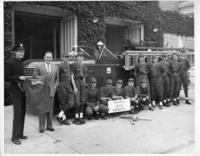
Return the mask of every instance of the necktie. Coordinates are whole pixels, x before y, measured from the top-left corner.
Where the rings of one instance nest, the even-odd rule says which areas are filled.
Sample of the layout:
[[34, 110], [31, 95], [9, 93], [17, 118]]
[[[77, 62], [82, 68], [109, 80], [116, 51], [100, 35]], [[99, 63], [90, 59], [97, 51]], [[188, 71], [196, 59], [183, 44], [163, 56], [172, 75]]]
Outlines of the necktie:
[[50, 69], [50, 64], [47, 64], [47, 72], [50, 73], [51, 72]]

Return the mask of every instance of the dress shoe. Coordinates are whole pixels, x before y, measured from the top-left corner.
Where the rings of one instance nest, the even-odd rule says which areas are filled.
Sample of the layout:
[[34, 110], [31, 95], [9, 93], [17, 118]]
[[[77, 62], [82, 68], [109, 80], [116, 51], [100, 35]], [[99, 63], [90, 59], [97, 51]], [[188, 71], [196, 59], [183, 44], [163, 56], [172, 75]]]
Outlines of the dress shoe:
[[85, 124], [86, 123], [84, 118], [80, 118], [79, 121], [81, 124]]
[[90, 116], [88, 116], [87, 119], [90, 120], [93, 118]]
[[45, 130], [39, 130], [39, 133], [44, 133]]
[[153, 111], [155, 110], [151, 107], [149, 107], [149, 110]]
[[63, 125], [63, 121], [62, 117], [56, 116], [57, 121], [61, 124], [59, 125]]
[[159, 109], [163, 109], [163, 106], [161, 105], [159, 105]]
[[98, 120], [99, 119], [99, 115], [97, 114], [95, 114], [94, 117], [95, 120]]
[[101, 114], [101, 119], [106, 120], [107, 120], [107, 118], [104, 113], [102, 116]]
[[47, 128], [47, 130], [51, 131], [55, 131], [55, 129], [53, 128]]
[[137, 114], [137, 110], [133, 109], [128, 112], [131, 114]]
[[178, 106], [177, 102], [174, 100], [173, 101], [173, 105]]
[[191, 105], [191, 103], [187, 98], [185, 102], [185, 103], [189, 105]]
[[163, 104], [163, 106], [168, 107], [170, 107], [170, 104], [167, 102]]
[[181, 104], [180, 103], [179, 99], [177, 99], [177, 105]]
[[22, 139], [28, 139], [28, 137], [23, 135], [19, 138]]
[[17, 145], [21, 145], [21, 141], [18, 139], [14, 139], [16, 140], [12, 140], [13, 143]]
[[71, 125], [69, 121], [66, 119], [63, 121], [64, 126], [65, 125]]
[[73, 123], [77, 125], [81, 125], [81, 124], [78, 118], [74, 118]]

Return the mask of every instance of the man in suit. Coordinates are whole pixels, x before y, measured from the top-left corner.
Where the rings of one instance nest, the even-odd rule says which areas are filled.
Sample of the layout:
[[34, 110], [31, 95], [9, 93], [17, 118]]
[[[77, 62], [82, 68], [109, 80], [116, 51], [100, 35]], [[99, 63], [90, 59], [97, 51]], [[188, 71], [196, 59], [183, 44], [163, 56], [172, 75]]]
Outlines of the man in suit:
[[26, 80], [26, 78], [24, 75], [24, 65], [22, 61], [23, 57], [24, 57], [25, 49], [24, 49], [22, 44], [21, 44], [14, 47], [13, 50], [15, 53], [15, 57], [8, 63], [8, 67], [6, 71], [5, 78], [7, 81], [11, 82], [10, 90], [13, 106], [13, 112], [14, 112], [12, 136], [12, 142], [17, 145], [20, 145], [21, 143], [20, 139], [27, 139], [27, 137], [23, 135], [24, 128], [25, 114], [26, 110], [25, 95], [24, 91], [22, 87], [22, 82]]
[[53, 104], [55, 92], [59, 82], [59, 76], [58, 67], [55, 65], [51, 63], [53, 59], [53, 56], [51, 52], [49, 51], [47, 51], [44, 56], [44, 62], [39, 65], [35, 67], [34, 73], [34, 77], [45, 77], [45, 78], [47, 82], [48, 87], [49, 85], [49, 105], [45, 112], [39, 115], [39, 131], [40, 133], [44, 133], [45, 129], [45, 120], [47, 116], [47, 130], [51, 131], [55, 131], [52, 125], [53, 109]]

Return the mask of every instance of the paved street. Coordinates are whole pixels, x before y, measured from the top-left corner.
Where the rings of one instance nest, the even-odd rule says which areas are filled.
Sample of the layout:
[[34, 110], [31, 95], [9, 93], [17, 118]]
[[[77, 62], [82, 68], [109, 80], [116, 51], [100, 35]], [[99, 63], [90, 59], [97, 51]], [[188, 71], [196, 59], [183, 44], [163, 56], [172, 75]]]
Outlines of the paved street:
[[[38, 133], [38, 118], [28, 115], [26, 116], [25, 133], [30, 139], [25, 140], [21, 146], [17, 146], [11, 143], [12, 119], [12, 106], [5, 107], [5, 153], [27, 154], [44, 153], [57, 153], [64, 154], [71, 153], [69, 154], [82, 153], [89, 154], [93, 153], [97, 154], [106, 153], [134, 153], [132, 154], [141, 153], [147, 154], [152, 153], [193, 153], [194, 147], [194, 104], [190, 106], [185, 104], [182, 99], [182, 103], [179, 107], [173, 106], [159, 110], [158, 108], [153, 112], [146, 110], [138, 114], [139, 117], [151, 118], [153, 121], [137, 121], [134, 126], [130, 124], [129, 120], [119, 118], [121, 117], [115, 115], [111, 117], [106, 121], [102, 120], [95, 121], [93, 120], [82, 126], [73, 125], [69, 126], [60, 126], [54, 119], [54, 125], [56, 132], [46, 132], [43, 134]], [[194, 94], [192, 89], [190, 92], [190, 97], [194, 100]]]

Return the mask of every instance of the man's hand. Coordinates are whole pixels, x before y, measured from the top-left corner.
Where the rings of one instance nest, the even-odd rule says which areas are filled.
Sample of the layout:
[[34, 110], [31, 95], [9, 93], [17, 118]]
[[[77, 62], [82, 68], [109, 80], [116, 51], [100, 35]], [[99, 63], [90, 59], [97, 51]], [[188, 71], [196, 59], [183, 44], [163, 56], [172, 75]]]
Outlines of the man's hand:
[[19, 76], [19, 79], [25, 81], [27, 77], [25, 76]]
[[146, 98], [143, 98], [143, 101], [146, 101]]
[[74, 88], [74, 93], [77, 94], [78, 90], [77, 88]]
[[113, 98], [108, 98], [108, 101], [111, 101], [112, 99]]
[[131, 101], [135, 101], [137, 99], [135, 98], [131, 98]]

